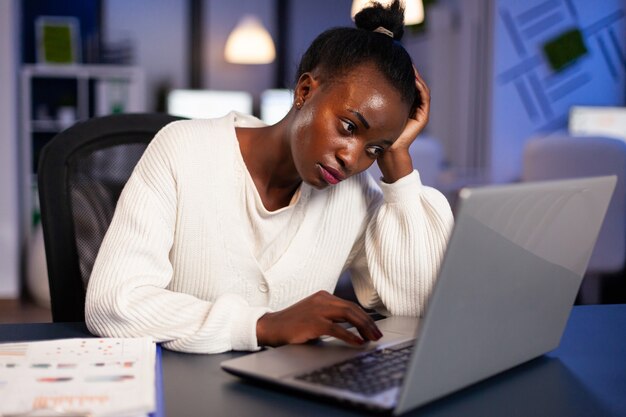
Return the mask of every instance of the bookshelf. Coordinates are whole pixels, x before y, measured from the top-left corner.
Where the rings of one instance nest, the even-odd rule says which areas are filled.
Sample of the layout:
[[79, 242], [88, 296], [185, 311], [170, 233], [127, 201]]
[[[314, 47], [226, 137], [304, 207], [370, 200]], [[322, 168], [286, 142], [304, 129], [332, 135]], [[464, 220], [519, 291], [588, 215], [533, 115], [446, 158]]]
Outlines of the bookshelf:
[[140, 68], [131, 66], [103, 65], [64, 65], [60, 66], [38, 65], [23, 65], [21, 72], [22, 107], [21, 112], [21, 132], [23, 148], [23, 161], [28, 165], [31, 172], [35, 173], [40, 148], [56, 134], [78, 121], [114, 113], [145, 111], [144, 73]]

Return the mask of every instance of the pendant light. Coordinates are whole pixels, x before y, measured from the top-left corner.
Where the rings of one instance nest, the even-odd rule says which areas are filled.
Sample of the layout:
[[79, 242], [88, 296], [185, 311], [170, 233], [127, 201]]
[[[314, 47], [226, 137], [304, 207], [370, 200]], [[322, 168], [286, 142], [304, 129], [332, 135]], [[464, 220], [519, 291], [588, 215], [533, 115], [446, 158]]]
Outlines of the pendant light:
[[239, 22], [230, 34], [226, 43], [224, 55], [227, 62], [239, 64], [264, 64], [271, 63], [275, 58], [276, 53], [274, 44], [270, 35], [259, 19], [251, 15], [245, 15]]

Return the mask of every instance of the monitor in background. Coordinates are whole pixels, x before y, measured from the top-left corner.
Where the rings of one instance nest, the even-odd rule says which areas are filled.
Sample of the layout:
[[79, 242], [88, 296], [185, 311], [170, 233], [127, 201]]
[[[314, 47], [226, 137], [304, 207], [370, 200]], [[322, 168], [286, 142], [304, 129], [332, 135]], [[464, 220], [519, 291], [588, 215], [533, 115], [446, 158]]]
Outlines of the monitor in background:
[[172, 115], [190, 118], [210, 118], [221, 117], [234, 110], [246, 114], [252, 114], [253, 101], [251, 94], [243, 91], [196, 90], [176, 89], [168, 93], [167, 102], [167, 112]]
[[569, 133], [574, 136], [596, 135], [610, 136], [626, 140], [626, 107], [601, 107], [579, 106], [573, 106], [570, 111], [569, 120]]
[[263, 121], [268, 124], [274, 124], [281, 120], [288, 112], [292, 105], [293, 101], [292, 91], [287, 89], [270, 89], [265, 91], [261, 94], [260, 109], [260, 116]]

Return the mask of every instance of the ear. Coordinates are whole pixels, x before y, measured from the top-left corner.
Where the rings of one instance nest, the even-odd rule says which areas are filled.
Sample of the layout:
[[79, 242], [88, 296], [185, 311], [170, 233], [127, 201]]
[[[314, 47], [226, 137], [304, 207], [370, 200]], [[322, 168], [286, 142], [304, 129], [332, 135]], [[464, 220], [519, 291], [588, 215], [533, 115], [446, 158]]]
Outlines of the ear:
[[319, 78], [310, 72], [307, 72], [302, 74], [299, 78], [294, 91], [294, 100], [295, 104], [300, 103], [300, 108], [304, 102], [310, 98], [316, 91], [320, 84]]

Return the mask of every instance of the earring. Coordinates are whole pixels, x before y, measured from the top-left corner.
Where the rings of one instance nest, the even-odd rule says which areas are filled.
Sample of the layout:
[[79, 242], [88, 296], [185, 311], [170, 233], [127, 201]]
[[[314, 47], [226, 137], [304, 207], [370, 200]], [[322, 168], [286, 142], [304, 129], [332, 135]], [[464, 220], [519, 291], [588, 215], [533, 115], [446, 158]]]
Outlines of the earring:
[[298, 99], [295, 104], [297, 109], [299, 110], [303, 106], [303, 102], [299, 99]]

